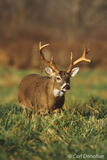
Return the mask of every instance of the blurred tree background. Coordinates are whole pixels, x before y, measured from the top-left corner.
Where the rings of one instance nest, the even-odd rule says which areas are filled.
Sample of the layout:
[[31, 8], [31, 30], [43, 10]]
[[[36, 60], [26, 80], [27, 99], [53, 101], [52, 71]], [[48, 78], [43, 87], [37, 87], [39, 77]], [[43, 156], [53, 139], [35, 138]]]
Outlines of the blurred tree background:
[[66, 0], [68, 1], [62, 0], [17, 0], [19, 1], [11, 0], [4, 0], [0, 2], [0, 64], [14, 66], [18, 68], [35, 67], [39, 67], [41, 63], [40, 62], [40, 58], [38, 52], [38, 42], [42, 40], [42, 43], [50, 43], [51, 45], [46, 53], [47, 57], [49, 58], [54, 54], [56, 66], [57, 65], [63, 68], [63, 67], [67, 67], [69, 62], [69, 54], [72, 49], [73, 55], [75, 58], [79, 57], [84, 47], [90, 48], [91, 51], [89, 57], [93, 58], [93, 63], [88, 66], [93, 67], [101, 66], [105, 68], [107, 63], [107, 30], [106, 32], [107, 24], [107, 0]]

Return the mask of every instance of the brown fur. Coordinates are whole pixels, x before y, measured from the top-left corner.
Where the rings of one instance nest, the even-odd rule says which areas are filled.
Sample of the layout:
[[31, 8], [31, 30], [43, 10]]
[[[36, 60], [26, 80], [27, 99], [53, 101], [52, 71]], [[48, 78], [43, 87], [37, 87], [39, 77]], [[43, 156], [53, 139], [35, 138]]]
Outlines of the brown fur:
[[53, 92], [53, 90], [55, 86], [55, 79], [53, 78], [47, 77], [49, 76], [44, 76], [44, 77], [37, 74], [31, 74], [26, 76], [22, 79], [22, 80], [19, 86], [18, 99], [21, 106], [25, 109], [27, 107], [33, 110], [38, 113], [51, 111], [62, 107], [64, 103], [65, 98], [64, 95], [61, 97], [54, 97]]

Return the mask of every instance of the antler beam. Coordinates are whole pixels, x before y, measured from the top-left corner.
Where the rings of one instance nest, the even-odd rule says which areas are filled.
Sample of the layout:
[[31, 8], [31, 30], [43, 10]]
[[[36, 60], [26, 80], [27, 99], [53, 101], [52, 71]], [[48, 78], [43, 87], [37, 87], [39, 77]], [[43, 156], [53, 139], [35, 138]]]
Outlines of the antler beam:
[[43, 52], [42, 52], [45, 47], [49, 46], [49, 44], [41, 45], [41, 41], [39, 44], [39, 49], [41, 57], [47, 65], [51, 67], [53, 71], [54, 70], [56, 73], [60, 73], [59, 72], [53, 64], [53, 58], [52, 56], [51, 61], [46, 60], [43, 54]]
[[89, 62], [90, 64], [91, 60], [86, 58], [86, 55], [88, 52], [86, 48], [84, 48], [83, 54], [80, 58], [73, 62], [72, 61], [72, 51], [71, 54], [70, 61], [70, 65], [67, 71], [69, 73], [71, 70], [73, 66], [82, 61]]

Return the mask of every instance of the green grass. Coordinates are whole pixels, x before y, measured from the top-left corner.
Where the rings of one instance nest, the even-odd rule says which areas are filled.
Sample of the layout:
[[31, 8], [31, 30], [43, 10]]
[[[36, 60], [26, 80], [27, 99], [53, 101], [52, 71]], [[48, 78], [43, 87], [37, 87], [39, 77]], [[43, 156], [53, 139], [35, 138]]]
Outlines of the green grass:
[[[31, 119], [25, 117], [22, 108], [18, 104], [17, 99], [17, 95], [18, 85], [20, 81], [23, 76], [30, 73], [35, 72], [34, 70], [18, 70], [12, 69], [0, 68], [0, 160], [56, 160], [83, 159], [83, 155], [93, 156], [96, 155], [104, 156], [105, 160], [107, 157], [107, 99], [106, 101], [107, 95], [106, 91], [107, 89], [107, 77], [106, 72], [99, 69], [95, 70], [85, 70], [81, 69], [81, 72], [75, 77], [71, 81], [71, 90], [67, 93], [66, 97], [66, 101], [60, 113], [53, 114], [49, 114], [46, 116], [33, 115]], [[95, 159], [94, 157], [90, 159]], [[74, 156], [74, 158], [71, 157]], [[80, 158], [77, 157], [80, 156]]]

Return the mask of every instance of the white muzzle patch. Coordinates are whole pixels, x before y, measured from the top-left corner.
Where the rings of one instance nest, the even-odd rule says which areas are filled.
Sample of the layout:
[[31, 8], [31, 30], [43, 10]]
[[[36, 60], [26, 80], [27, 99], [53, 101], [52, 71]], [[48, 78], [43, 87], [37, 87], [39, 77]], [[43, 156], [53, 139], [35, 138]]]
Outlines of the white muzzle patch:
[[67, 84], [68, 83], [64, 83], [61, 87], [61, 90], [66, 91], [65, 87]]
[[65, 92], [69, 89], [70, 89], [70, 84], [69, 83], [65, 83], [61, 86], [61, 90]]

